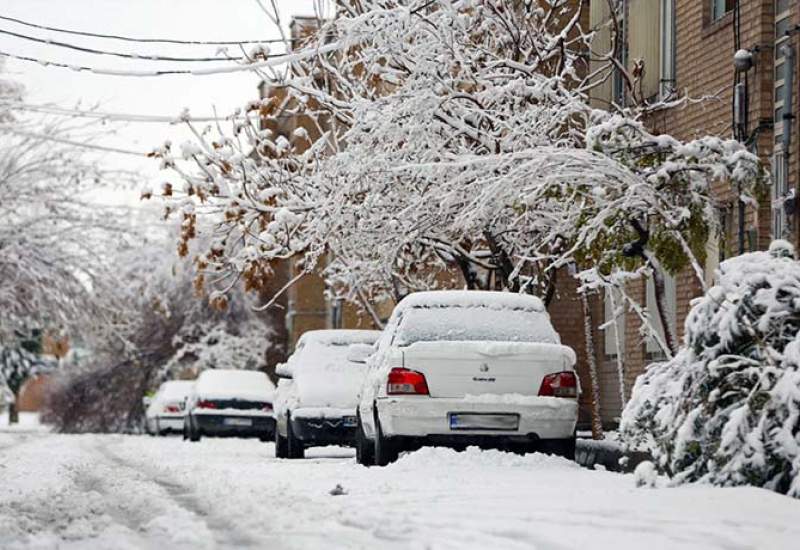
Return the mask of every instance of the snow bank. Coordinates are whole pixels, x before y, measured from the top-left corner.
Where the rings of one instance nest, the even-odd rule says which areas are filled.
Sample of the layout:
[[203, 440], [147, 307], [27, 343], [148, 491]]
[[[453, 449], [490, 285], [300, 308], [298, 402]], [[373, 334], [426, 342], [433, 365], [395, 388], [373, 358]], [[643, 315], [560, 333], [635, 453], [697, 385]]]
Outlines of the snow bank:
[[263, 372], [231, 369], [211, 369], [202, 372], [196, 381], [194, 393], [200, 398], [221, 400], [237, 398], [243, 400], [272, 402], [275, 389], [273, 384]]

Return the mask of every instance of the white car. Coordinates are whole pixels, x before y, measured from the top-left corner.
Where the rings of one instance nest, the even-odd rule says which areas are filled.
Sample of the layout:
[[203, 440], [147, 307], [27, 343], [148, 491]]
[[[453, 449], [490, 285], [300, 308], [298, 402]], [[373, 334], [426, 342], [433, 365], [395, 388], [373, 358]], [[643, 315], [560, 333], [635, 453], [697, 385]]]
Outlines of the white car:
[[251, 370], [221, 369], [212, 369], [201, 372], [187, 401], [184, 438], [199, 442], [202, 436], [222, 436], [257, 437], [263, 441], [272, 441], [274, 426], [273, 410], [274, 386], [264, 372]]
[[182, 433], [184, 425], [184, 406], [186, 398], [192, 390], [195, 381], [183, 381], [177, 380], [164, 382], [153, 397], [145, 397], [143, 401], [146, 408], [145, 413], [145, 430], [152, 435], [164, 435], [168, 433]]
[[395, 460], [400, 452], [428, 445], [442, 445], [461, 448], [471, 445], [527, 452], [537, 450], [573, 458], [578, 410], [579, 381], [574, 370], [576, 356], [572, 349], [562, 345], [541, 300], [532, 296], [498, 292], [466, 291], [435, 291], [410, 294], [396, 306], [368, 363], [369, 372], [362, 387], [357, 415], [357, 458], [359, 463], [385, 465]]
[[[286, 362], [276, 367], [276, 374], [280, 377], [274, 402], [276, 423], [275, 437], [277, 458], [303, 458], [306, 447], [332, 445], [352, 446], [354, 442], [356, 420], [355, 413], [359, 391], [366, 373], [365, 358], [373, 352], [372, 346], [380, 335], [380, 331], [362, 330], [316, 330], [304, 333], [299, 340], [295, 351]], [[361, 356], [357, 355], [361, 345]]]

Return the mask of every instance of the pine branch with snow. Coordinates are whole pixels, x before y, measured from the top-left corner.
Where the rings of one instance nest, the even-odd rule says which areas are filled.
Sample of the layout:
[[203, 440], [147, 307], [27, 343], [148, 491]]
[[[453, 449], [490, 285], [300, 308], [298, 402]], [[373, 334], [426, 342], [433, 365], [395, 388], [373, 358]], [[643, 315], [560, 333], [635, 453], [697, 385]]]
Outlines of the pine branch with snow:
[[651, 452], [659, 469], [671, 477], [674, 484], [701, 482], [724, 486], [755, 485], [800, 498], [800, 263], [795, 259], [793, 247], [784, 241], [775, 241], [768, 252], [754, 252], [727, 260], [720, 266], [718, 283], [694, 304], [687, 318], [685, 342], [676, 357], [665, 363], [651, 365], [637, 381], [630, 401], [623, 414], [621, 430], [629, 447], [643, 446]]

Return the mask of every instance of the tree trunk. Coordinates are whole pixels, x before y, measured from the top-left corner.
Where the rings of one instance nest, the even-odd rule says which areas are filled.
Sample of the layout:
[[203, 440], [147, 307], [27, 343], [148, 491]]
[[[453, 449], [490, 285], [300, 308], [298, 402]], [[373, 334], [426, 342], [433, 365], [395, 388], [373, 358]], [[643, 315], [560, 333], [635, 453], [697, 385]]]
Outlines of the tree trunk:
[[600, 411], [600, 393], [593, 334], [593, 324], [588, 299], [585, 293], [580, 293], [580, 296], [584, 319], [584, 331], [587, 359], [589, 368], [591, 391], [591, 422], [592, 438], [598, 440], [604, 438], [603, 434], [602, 419]]
[[19, 396], [15, 396], [15, 401], [9, 405], [9, 424], [17, 424], [19, 421], [19, 413], [16, 402], [16, 398]]

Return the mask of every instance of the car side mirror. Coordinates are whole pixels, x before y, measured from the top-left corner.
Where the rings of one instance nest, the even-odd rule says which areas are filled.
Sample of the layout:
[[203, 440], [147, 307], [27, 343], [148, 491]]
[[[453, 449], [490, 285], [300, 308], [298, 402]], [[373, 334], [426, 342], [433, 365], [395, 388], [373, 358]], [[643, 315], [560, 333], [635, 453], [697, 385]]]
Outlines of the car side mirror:
[[275, 371], [275, 375], [282, 379], [292, 379], [292, 374], [291, 369], [287, 363], [282, 363], [277, 365]]
[[355, 344], [351, 344], [348, 349], [347, 360], [356, 363], [365, 364], [370, 356], [375, 352], [375, 348], [368, 344], [359, 343]]

